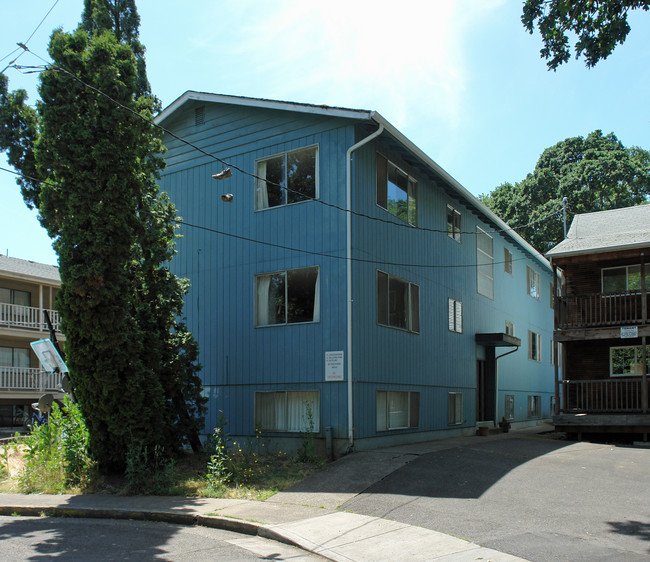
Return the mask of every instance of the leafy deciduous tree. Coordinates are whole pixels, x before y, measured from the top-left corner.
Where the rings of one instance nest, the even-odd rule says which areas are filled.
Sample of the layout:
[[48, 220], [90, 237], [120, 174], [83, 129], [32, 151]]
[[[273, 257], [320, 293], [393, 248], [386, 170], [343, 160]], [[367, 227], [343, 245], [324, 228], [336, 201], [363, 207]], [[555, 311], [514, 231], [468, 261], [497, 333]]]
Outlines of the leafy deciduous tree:
[[584, 1], [560, 0], [525, 0], [523, 9], [522, 22], [527, 31], [532, 34], [536, 24], [542, 37], [544, 45], [540, 52], [541, 56], [546, 59], [549, 69], [556, 70], [558, 66], [568, 61], [570, 57], [569, 33], [576, 34], [575, 53], [576, 60], [583, 54], [587, 67], [592, 67], [598, 62], [608, 57], [618, 45], [624, 42], [630, 30], [627, 18], [629, 10], [640, 9], [647, 11], [650, 7], [650, 0], [588, 0]]
[[481, 198], [486, 205], [512, 226], [525, 225], [536, 221], [540, 221], [518, 232], [536, 248], [544, 253], [563, 239], [563, 226], [561, 217], [539, 220], [561, 208], [563, 197], [568, 198], [567, 221], [571, 220], [574, 214], [618, 208], [647, 203], [650, 196], [650, 152], [639, 148], [625, 148], [613, 133], [604, 136], [599, 129], [584, 137], [568, 138], [545, 150], [540, 157], [533, 172], [520, 182], [514, 184], [504, 183], [487, 195]]

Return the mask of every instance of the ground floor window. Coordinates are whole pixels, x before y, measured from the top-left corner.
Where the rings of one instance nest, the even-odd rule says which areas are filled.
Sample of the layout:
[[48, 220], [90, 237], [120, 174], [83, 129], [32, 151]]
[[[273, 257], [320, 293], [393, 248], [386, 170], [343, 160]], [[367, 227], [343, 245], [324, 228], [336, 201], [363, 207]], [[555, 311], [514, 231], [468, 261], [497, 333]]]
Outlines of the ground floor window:
[[528, 395], [528, 418], [541, 418], [541, 396], [537, 395]]
[[515, 409], [514, 404], [515, 400], [515, 396], [511, 394], [505, 394], [505, 402], [504, 415], [507, 420], [513, 420], [514, 418]]
[[378, 391], [376, 399], [377, 403], [377, 431], [385, 431], [389, 430], [414, 428], [419, 426], [419, 406], [420, 396], [419, 392], [401, 391]]
[[460, 392], [450, 392], [448, 395], [448, 425], [459, 425], [463, 423], [463, 394]]
[[266, 431], [293, 432], [301, 432], [309, 430], [316, 432], [320, 431], [319, 423], [320, 419], [320, 400], [318, 391], [277, 391], [273, 392], [255, 392], [255, 425]]

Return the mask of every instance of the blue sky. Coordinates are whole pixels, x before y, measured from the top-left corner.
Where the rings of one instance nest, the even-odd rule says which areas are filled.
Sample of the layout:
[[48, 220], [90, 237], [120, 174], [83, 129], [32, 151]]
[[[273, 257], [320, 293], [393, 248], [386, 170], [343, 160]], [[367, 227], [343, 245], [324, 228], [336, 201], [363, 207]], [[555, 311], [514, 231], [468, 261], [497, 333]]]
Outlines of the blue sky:
[[[630, 36], [608, 59], [589, 71], [576, 59], [551, 73], [539, 56], [541, 38], [527, 34], [520, 22], [522, 0], [439, 0], [402, 2], [339, 0], [317, 3], [292, 0], [197, 0], [182, 4], [169, 0], [140, 0], [141, 39], [147, 48], [148, 75], [154, 91], [165, 107], [187, 90], [191, 90], [377, 110], [472, 193], [483, 194], [504, 182], [517, 182], [532, 170], [543, 149], [571, 136], [583, 136], [596, 129], [615, 133], [626, 146], [650, 147], [650, 13], [632, 13]], [[0, 193], [3, 219], [0, 223], [0, 253], [55, 265], [56, 259], [48, 236], [22, 201], [12, 175], [0, 170]], [[53, 4], [55, 0], [24, 0], [0, 6], [0, 58], [14, 50], [17, 42], [25, 42]], [[46, 58], [49, 35], [56, 26], [71, 32], [78, 24], [84, 0], [60, 0], [28, 44], [32, 52]], [[37, 75], [8, 70], [11, 89], [26, 88], [32, 102], [36, 99]], [[23, 65], [42, 64], [35, 56], [27, 52], [17, 61]], [[8, 167], [1, 156], [0, 166]]]

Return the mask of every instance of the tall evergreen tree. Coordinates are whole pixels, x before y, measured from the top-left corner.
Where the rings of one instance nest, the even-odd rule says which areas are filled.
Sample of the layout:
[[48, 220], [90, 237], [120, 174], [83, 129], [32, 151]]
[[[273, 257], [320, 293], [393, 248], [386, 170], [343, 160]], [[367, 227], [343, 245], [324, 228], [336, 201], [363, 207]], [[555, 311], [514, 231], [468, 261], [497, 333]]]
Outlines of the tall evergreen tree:
[[[123, 469], [129, 447], [161, 447], [171, 454], [187, 439], [197, 449], [205, 399], [201, 396], [197, 344], [179, 319], [187, 286], [165, 267], [174, 254], [175, 209], [154, 183], [164, 165], [160, 137], [150, 121], [159, 104], [150, 91], [144, 63], [144, 48], [138, 38], [139, 17], [133, 0], [86, 0], [81, 24], [74, 34], [55, 29], [48, 49], [53, 62], [41, 75], [36, 113], [26, 106], [24, 92], [7, 93], [6, 80], [0, 81], [1, 123], [0, 148], [7, 150], [11, 163], [25, 174], [43, 181], [20, 180], [26, 204], [39, 207], [41, 222], [53, 239], [58, 256], [62, 284], [58, 299], [66, 340], [66, 351], [72, 384], [89, 427], [91, 453], [104, 469]], [[14, 123], [22, 124], [22, 129], [9, 131]]]

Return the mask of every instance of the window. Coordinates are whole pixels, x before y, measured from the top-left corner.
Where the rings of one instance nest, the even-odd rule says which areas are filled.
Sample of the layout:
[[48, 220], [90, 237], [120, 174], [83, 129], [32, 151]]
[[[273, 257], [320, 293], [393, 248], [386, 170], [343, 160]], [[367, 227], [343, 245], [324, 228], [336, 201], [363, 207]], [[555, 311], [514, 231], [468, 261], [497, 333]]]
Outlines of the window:
[[414, 226], [417, 225], [417, 182], [380, 154], [376, 154], [377, 166], [377, 204], [405, 222]]
[[641, 275], [640, 264], [620, 267], [602, 269], [602, 293], [611, 293], [627, 291], [641, 291]]
[[448, 301], [448, 327], [449, 331], [458, 333], [462, 333], [463, 329], [463, 321], [462, 302], [449, 298]]
[[30, 354], [29, 349], [22, 348], [0, 347], [0, 366], [5, 367], [17, 367], [26, 368], [30, 367]]
[[528, 418], [541, 418], [541, 396], [537, 395], [528, 395]]
[[418, 428], [419, 424], [419, 410], [420, 396], [419, 392], [399, 391], [378, 391], [376, 396], [377, 404], [377, 431], [384, 431], [398, 429]]
[[320, 309], [319, 300], [319, 267], [309, 267], [260, 275], [256, 276], [256, 326], [260, 326], [312, 322], [318, 322]]
[[515, 396], [511, 394], [506, 394], [505, 396], [504, 417], [508, 420], [514, 419], [515, 408], [514, 404]]
[[378, 321], [380, 325], [392, 327], [419, 333], [420, 329], [419, 314], [419, 286], [377, 270], [377, 307]]
[[528, 333], [528, 359], [539, 362], [541, 361], [541, 335], [529, 330]]
[[449, 237], [455, 240], [460, 243], [461, 241], [461, 215], [459, 211], [458, 211], [450, 205], [447, 205], [447, 232]]
[[506, 334], [514, 337], [515, 335], [515, 326], [513, 322], [505, 320], [505, 332]]
[[493, 254], [493, 239], [484, 231], [477, 227], [477, 289], [478, 293], [489, 298], [494, 298], [494, 280], [493, 265], [494, 261]]
[[283, 153], [257, 162], [257, 173], [258, 179], [256, 185], [255, 209], [258, 210], [295, 203], [316, 198], [318, 191], [318, 150], [317, 146], [313, 146]]
[[507, 248], [504, 248], [504, 271], [509, 274], [512, 275], [513, 271], [513, 255], [511, 251]]
[[16, 289], [0, 288], [0, 303], [10, 304], [20, 306], [31, 306], [31, 293], [28, 291], [14, 290]]
[[459, 425], [463, 423], [463, 394], [460, 392], [450, 392], [448, 395], [448, 425]]
[[527, 266], [527, 293], [532, 297], [540, 301], [540, 290], [541, 280], [540, 273], [536, 271], [529, 266]]
[[633, 376], [642, 374], [642, 350], [641, 346], [626, 346], [622, 347], [610, 347], [610, 376]]
[[320, 432], [320, 404], [318, 391], [279, 391], [275, 392], [255, 392], [255, 424], [266, 431], [302, 432], [312, 429], [309, 424], [313, 422], [313, 432]]

